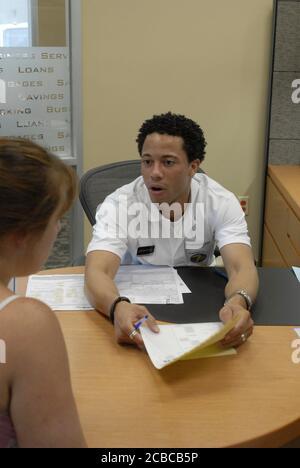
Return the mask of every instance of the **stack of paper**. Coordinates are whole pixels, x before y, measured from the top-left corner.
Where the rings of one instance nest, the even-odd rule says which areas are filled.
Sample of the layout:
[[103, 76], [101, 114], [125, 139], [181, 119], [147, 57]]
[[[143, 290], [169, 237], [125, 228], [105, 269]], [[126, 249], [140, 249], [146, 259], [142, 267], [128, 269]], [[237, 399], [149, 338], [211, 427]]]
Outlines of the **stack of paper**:
[[[120, 295], [128, 297], [132, 303], [151, 304], [182, 304], [183, 300], [182, 293], [190, 292], [186, 285], [181, 279], [175, 269], [170, 267], [157, 267], [137, 265], [131, 265], [129, 266], [121, 266], [115, 278], [115, 282], [119, 291]], [[84, 293], [84, 274], [75, 274], [73, 275], [34, 275], [29, 278], [27, 287], [26, 296], [34, 297], [44, 302], [54, 310], [93, 310]]]
[[121, 266], [115, 278], [115, 282], [121, 296], [125, 296], [129, 298], [132, 303], [153, 304], [183, 304], [182, 292], [190, 292], [186, 285], [181, 279], [175, 269], [171, 267], [157, 267], [145, 265], [130, 265], [128, 266]]
[[140, 328], [144, 343], [147, 351], [152, 362], [157, 369], [161, 369], [179, 360], [218, 356], [232, 354], [236, 354], [235, 349], [223, 350], [218, 347], [217, 343], [222, 340], [225, 336], [237, 323], [241, 317], [237, 316], [232, 320], [226, 324], [218, 323], [173, 324], [159, 325], [160, 333], [153, 333], [148, 327], [144, 326]]

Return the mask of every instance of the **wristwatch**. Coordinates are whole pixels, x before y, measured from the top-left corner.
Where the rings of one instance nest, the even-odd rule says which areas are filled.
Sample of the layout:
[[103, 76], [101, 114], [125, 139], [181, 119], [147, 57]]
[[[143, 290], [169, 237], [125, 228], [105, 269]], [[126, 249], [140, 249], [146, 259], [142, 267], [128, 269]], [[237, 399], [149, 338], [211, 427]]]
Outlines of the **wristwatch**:
[[250, 311], [253, 305], [252, 299], [251, 298], [247, 291], [243, 289], [240, 289], [231, 294], [230, 297], [225, 300], [224, 305], [227, 304], [227, 303], [233, 296], [238, 295], [242, 296], [246, 302], [247, 310]]
[[119, 296], [119, 297], [115, 299], [115, 300], [111, 306], [109, 316], [112, 323], [113, 325], [114, 323], [114, 317], [116, 305], [120, 302], [123, 301], [130, 303], [131, 303], [130, 299], [124, 296]]

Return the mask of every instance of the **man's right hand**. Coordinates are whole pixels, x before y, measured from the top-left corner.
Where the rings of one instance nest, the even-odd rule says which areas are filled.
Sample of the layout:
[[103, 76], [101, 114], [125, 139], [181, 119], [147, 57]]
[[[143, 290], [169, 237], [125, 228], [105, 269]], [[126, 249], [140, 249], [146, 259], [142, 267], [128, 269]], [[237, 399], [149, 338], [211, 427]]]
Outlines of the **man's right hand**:
[[115, 317], [114, 321], [115, 333], [116, 339], [119, 344], [136, 344], [140, 349], [144, 349], [144, 346], [142, 338], [139, 332], [135, 334], [131, 339], [130, 335], [134, 329], [134, 324], [144, 317], [147, 314], [148, 318], [145, 322], [149, 329], [156, 333], [159, 333], [159, 328], [153, 316], [149, 312], [146, 307], [121, 301], [116, 305], [115, 312]]

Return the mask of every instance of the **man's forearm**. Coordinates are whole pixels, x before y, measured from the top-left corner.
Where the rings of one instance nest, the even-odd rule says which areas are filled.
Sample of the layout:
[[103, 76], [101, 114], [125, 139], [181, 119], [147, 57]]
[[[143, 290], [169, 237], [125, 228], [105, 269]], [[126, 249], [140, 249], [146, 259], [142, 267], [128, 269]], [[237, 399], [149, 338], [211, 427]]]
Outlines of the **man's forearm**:
[[[225, 288], [225, 295], [226, 299], [232, 296], [236, 291], [241, 290], [245, 290], [249, 295], [254, 304], [258, 291], [259, 283], [257, 270], [256, 270], [255, 266], [250, 266], [248, 267], [242, 267], [238, 270], [231, 271], [229, 275], [229, 280]], [[242, 305], [243, 301], [245, 303], [244, 299], [240, 296], [236, 298]]]
[[91, 271], [86, 278], [85, 287], [85, 291], [88, 298], [92, 306], [97, 310], [105, 315], [109, 317], [110, 310], [111, 306], [114, 301], [119, 295], [118, 289], [117, 289], [113, 280], [105, 273], [101, 271], [93, 272]]

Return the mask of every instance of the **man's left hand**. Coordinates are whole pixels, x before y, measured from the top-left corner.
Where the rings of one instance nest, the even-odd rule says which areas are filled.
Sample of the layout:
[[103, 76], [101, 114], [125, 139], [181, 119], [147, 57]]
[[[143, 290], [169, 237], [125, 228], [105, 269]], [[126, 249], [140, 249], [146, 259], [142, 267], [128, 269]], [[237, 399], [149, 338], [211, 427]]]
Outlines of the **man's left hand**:
[[245, 343], [250, 336], [252, 336], [254, 323], [251, 317], [250, 312], [240, 305], [238, 304], [228, 303], [223, 306], [219, 313], [220, 320], [225, 323], [233, 319], [237, 314], [241, 315], [241, 319], [237, 323], [234, 328], [230, 331], [220, 343], [222, 347], [226, 348], [231, 347], [237, 347]]

